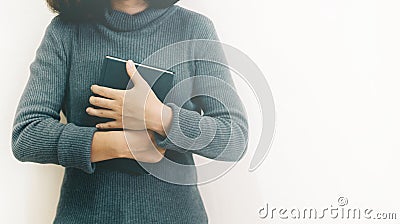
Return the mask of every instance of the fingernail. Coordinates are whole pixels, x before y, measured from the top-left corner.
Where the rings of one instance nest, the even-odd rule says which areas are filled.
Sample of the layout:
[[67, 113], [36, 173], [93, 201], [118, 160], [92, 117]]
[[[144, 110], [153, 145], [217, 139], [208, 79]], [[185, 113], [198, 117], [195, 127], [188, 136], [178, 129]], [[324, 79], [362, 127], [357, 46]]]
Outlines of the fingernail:
[[128, 66], [132, 69], [134, 66], [134, 64], [132, 60], [128, 60]]

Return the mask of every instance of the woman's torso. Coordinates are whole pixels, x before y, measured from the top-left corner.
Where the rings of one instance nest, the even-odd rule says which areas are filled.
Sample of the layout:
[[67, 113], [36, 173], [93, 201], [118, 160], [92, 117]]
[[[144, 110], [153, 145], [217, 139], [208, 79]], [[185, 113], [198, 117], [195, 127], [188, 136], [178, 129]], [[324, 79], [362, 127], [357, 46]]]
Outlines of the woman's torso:
[[[167, 183], [149, 175], [135, 176], [101, 167], [97, 167], [94, 174], [87, 174], [77, 169], [71, 168], [66, 169], [56, 216], [55, 223], [207, 223], [207, 217], [197, 186], [184, 186]], [[71, 33], [64, 40], [66, 52], [68, 56], [69, 75], [66, 92], [63, 104], [63, 111], [68, 121], [79, 126], [95, 126], [94, 119], [84, 111], [90, 105], [88, 100], [91, 95], [90, 86], [98, 83], [104, 55], [109, 55], [141, 62], [158, 50], [168, 45], [182, 41], [193, 39], [193, 29], [191, 20], [195, 19], [198, 15], [177, 6], [173, 6], [157, 15], [153, 15], [152, 21], [140, 27], [136, 24], [120, 25], [112, 20], [108, 21], [112, 24], [83, 24], [71, 26]], [[193, 75], [194, 71], [193, 63], [189, 62], [173, 66], [175, 84]], [[193, 164], [193, 158], [191, 153], [167, 152], [167, 157], [185, 164]], [[196, 106], [189, 101], [184, 107], [188, 109], [196, 110]], [[123, 24], [123, 19], [132, 19], [123, 14], [115, 12]], [[190, 54], [190, 49], [182, 49], [181, 54]], [[159, 65], [152, 66], [163, 67], [162, 58]], [[133, 29], [121, 31], [120, 28]], [[150, 59], [149, 64], [157, 61]], [[113, 14], [110, 19], [116, 19]]]

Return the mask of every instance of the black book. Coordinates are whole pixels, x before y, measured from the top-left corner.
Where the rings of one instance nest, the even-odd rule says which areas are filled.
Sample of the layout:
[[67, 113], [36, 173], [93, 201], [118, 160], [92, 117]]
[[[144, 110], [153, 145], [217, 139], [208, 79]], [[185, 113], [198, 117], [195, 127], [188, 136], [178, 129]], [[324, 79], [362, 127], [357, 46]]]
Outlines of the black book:
[[[133, 87], [133, 83], [131, 82], [126, 70], [126, 60], [111, 56], [107, 56], [104, 58], [99, 85], [116, 89], [129, 89]], [[145, 65], [137, 64], [135, 65], [139, 73], [149, 85], [153, 84], [151, 87], [157, 97], [162, 101], [163, 101], [172, 87], [173, 83], [173, 72]], [[143, 169], [137, 161], [125, 158], [120, 158], [97, 162], [95, 166], [128, 173], [134, 175], [140, 175], [149, 173], [144, 169]], [[94, 121], [96, 124], [103, 123], [113, 120], [106, 118], [94, 117]], [[119, 130], [117, 129], [108, 129], [102, 131]]]

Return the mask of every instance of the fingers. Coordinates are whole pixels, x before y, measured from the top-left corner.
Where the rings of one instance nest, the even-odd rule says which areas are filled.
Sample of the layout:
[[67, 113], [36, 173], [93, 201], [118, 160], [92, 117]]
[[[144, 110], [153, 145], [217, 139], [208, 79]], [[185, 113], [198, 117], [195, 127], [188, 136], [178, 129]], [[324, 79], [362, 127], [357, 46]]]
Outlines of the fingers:
[[128, 60], [126, 64], [126, 69], [128, 74], [132, 81], [134, 85], [137, 85], [141, 83], [141, 82], [145, 82], [143, 78], [141, 76], [137, 70], [135, 65], [132, 60]]
[[110, 129], [119, 128], [123, 128], [122, 125], [121, 121], [109, 121], [111, 122], [101, 123], [96, 125], [96, 128], [101, 129]]
[[92, 85], [91, 88], [92, 92], [98, 95], [111, 99], [119, 99], [123, 98], [124, 92], [124, 90], [122, 90], [114, 89], [102, 86], [94, 85]]
[[88, 107], [86, 110], [86, 112], [90, 115], [98, 117], [107, 118], [115, 119], [118, 118], [118, 114], [114, 111], [105, 109], [95, 109], [91, 107]]
[[90, 96], [89, 101], [92, 105], [108, 109], [113, 110], [115, 110], [117, 106], [115, 100], [108, 99], [106, 98]]
[[126, 69], [128, 74], [131, 79], [133, 79], [134, 75], [137, 73], [137, 69], [136, 69], [135, 65], [132, 60], [128, 60], [126, 63]]

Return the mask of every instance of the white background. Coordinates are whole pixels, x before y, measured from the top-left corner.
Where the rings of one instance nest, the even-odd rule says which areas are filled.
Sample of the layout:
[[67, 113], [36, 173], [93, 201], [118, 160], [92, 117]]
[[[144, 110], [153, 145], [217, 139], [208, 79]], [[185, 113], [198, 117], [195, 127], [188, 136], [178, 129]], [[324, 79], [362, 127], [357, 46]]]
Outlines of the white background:
[[[262, 69], [273, 91], [277, 114], [276, 135], [269, 155], [261, 167], [253, 173], [246, 172], [250, 162], [251, 152], [228, 174], [214, 183], [200, 186], [211, 223], [396, 223], [385, 220], [355, 221], [326, 219], [318, 221], [302, 220], [260, 219], [257, 212], [264, 204], [279, 208], [312, 208], [321, 209], [337, 205], [337, 199], [341, 196], [349, 198], [348, 208], [368, 208], [380, 212], [396, 212], [400, 220], [399, 144], [400, 126], [399, 86], [400, 80], [400, 28], [400, 2], [393, 0], [286, 0], [274, 1], [204, 0], [200, 1], [184, 0], [179, 4], [204, 14], [214, 21], [221, 40], [240, 49], [250, 56]], [[0, 152], [1, 169], [0, 200], [0, 223], [50, 223], [54, 216], [63, 169], [52, 165], [23, 164], [13, 158], [10, 147], [12, 122], [17, 104], [29, 74], [28, 68], [33, 58], [46, 26], [54, 15], [48, 11], [43, 0], [7, 1], [1, 4], [0, 13], [1, 37], [0, 41], [1, 85], [0, 92], [3, 102], [1, 107]], [[250, 119], [251, 133], [250, 151], [255, 147], [261, 128], [258, 124], [260, 117], [249, 90], [240, 79], [236, 79], [238, 88], [245, 100]]]

